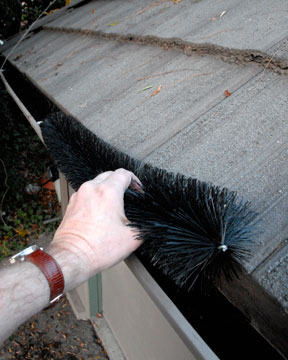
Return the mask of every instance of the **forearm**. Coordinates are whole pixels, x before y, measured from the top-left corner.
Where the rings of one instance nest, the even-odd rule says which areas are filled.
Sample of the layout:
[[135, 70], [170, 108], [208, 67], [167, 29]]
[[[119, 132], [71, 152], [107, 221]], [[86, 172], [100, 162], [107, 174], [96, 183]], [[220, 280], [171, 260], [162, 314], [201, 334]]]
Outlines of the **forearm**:
[[50, 291], [48, 283], [45, 277], [37, 267], [31, 263], [26, 262], [25, 262], [11, 266], [7, 266], [0, 270], [0, 344], [7, 338], [8, 338], [19, 325], [30, 317], [38, 312], [46, 306], [49, 301]]
[[[47, 279], [39, 268], [28, 261], [27, 261], [3, 267], [0, 271], [0, 344], [12, 334], [18, 326], [43, 309], [49, 304], [50, 296], [50, 290]], [[51, 245], [45, 251], [54, 257], [61, 269], [64, 277], [65, 286], [64, 291], [68, 291], [77, 286], [88, 279], [89, 274], [82, 268], [84, 265], [77, 256], [70, 252]]]

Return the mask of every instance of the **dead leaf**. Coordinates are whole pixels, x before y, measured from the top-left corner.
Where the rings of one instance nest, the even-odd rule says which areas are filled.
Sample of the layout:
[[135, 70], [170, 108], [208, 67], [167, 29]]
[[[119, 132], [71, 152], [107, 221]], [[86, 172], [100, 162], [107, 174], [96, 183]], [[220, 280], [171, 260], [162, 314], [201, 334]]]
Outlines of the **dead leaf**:
[[59, 8], [55, 9], [54, 9], [48, 12], [43, 13], [46, 15], [49, 15], [59, 10]]
[[15, 56], [13, 59], [13, 61], [16, 61], [20, 59], [23, 55], [22, 54]]
[[109, 26], [114, 26], [120, 23], [118, 22], [120, 21], [115, 21], [114, 23], [110, 23]]
[[[16, 233], [21, 237], [24, 237], [29, 234], [29, 231], [25, 229], [21, 228], [22, 229], [16, 229]], [[34, 326], [33, 323], [32, 325]]]
[[225, 90], [224, 93], [225, 96], [228, 97], [232, 94], [227, 90]]
[[93, 14], [94, 14], [96, 10], [94, 9], [90, 12]]
[[45, 77], [44, 77], [39, 81], [42, 82], [46, 80], [48, 79]]
[[162, 85], [159, 85], [157, 89], [151, 94], [151, 96], [155, 96], [156, 95], [161, 91]]
[[177, 4], [181, 2], [181, 0], [172, 0], [174, 4]]
[[86, 108], [88, 103], [87, 101], [83, 103], [78, 105], [80, 108]]
[[212, 21], [216, 21], [217, 19], [217, 17], [215, 16], [211, 18]]

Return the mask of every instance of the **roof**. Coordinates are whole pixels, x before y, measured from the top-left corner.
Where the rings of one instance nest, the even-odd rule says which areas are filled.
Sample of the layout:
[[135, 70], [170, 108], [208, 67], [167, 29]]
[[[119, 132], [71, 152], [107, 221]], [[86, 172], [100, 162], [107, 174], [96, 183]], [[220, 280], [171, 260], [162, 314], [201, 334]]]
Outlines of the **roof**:
[[253, 256], [244, 266], [254, 281], [274, 297], [288, 314], [288, 247], [287, 243], [288, 225], [288, 166], [288, 123], [287, 119], [288, 77], [288, 30], [287, 26], [288, 2], [281, 0], [269, 1], [211, 0], [179, 1], [163, 0], [157, 1], [101, 0], [81, 3], [64, 11], [58, 16], [47, 17], [41, 30], [21, 43], [10, 60], [50, 98], [104, 140], [127, 154], [173, 172], [177, 172], [235, 190], [246, 200], [251, 201], [252, 207], [257, 213], [262, 231], [253, 250]]

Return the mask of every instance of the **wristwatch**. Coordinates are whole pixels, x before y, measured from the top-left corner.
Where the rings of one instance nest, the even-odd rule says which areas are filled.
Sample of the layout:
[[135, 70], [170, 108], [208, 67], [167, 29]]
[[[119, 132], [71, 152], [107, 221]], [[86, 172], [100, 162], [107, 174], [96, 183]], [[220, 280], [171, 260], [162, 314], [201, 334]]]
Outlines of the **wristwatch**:
[[50, 300], [49, 304], [45, 309], [51, 308], [57, 304], [62, 296], [64, 291], [64, 277], [60, 267], [53, 257], [49, 254], [45, 252], [42, 248], [36, 245], [32, 245], [16, 254], [10, 258], [10, 263], [13, 264], [18, 261], [22, 262], [24, 261], [28, 261], [39, 267], [45, 276], [49, 284], [50, 290]]

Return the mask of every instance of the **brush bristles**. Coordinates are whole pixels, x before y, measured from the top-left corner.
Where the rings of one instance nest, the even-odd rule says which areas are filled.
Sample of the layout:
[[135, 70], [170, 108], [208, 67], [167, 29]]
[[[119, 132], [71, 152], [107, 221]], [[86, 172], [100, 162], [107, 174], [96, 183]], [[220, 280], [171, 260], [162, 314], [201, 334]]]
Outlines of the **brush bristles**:
[[132, 227], [138, 229], [139, 237], [145, 241], [139, 251], [178, 285], [182, 286], [187, 283], [190, 288], [198, 278], [203, 276], [214, 282], [219, 282], [223, 275], [229, 280], [238, 274], [241, 267], [239, 263], [249, 256], [249, 245], [251, 241], [252, 230], [251, 223], [255, 215], [250, 209], [249, 204], [238, 200], [236, 193], [178, 174], [173, 174], [140, 162], [118, 151], [100, 139], [74, 119], [60, 113], [56, 113], [49, 116], [41, 125], [43, 137], [52, 157], [71, 185], [76, 190], [85, 182], [105, 171], [125, 168], [135, 173], [139, 178], [144, 186], [144, 194], [130, 190], [126, 191], [124, 200], [126, 217], [130, 220]]

